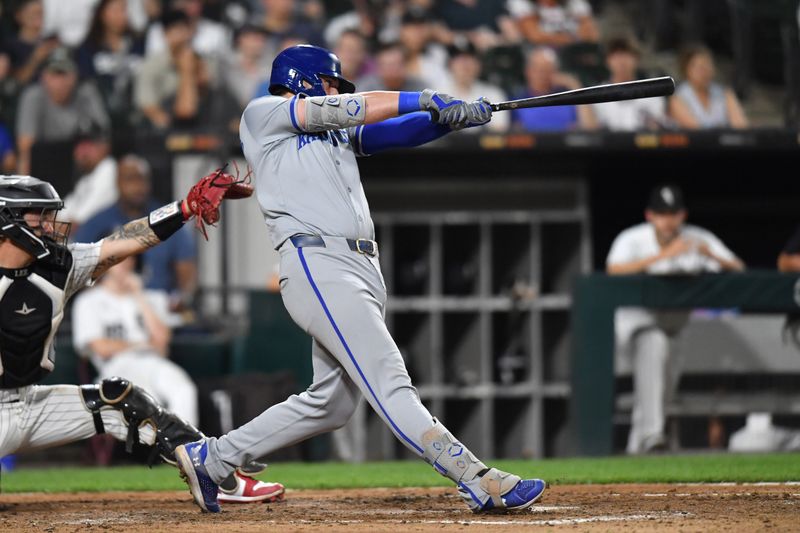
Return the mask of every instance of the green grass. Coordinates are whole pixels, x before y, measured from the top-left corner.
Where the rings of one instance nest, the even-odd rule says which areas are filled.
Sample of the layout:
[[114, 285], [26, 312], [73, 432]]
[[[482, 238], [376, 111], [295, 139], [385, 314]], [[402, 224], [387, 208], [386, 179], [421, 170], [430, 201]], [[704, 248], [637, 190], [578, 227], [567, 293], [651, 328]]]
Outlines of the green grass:
[[[555, 484], [614, 483], [741, 482], [775, 482], [800, 480], [800, 454], [756, 454], [750, 455], [714, 454], [704, 455], [552, 459], [535, 461], [491, 461], [492, 465], [525, 477], [541, 477]], [[175, 469], [165, 466], [150, 469], [137, 466], [108, 468], [20, 468], [2, 475], [2, 492], [41, 492], [182, 490], [186, 487], [180, 480]], [[386, 462], [355, 465], [340, 463], [276, 463], [261, 478], [283, 482], [290, 489], [433, 486], [448, 486], [450, 481], [436, 474], [421, 461], [409, 462]]]

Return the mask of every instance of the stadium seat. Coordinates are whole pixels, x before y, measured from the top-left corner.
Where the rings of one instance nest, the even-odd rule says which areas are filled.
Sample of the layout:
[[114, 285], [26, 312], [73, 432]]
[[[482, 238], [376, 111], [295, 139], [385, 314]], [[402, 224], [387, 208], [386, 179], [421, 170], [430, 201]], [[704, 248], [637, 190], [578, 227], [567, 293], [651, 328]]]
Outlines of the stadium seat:
[[798, 0], [772, 0], [768, 1], [750, 0], [728, 0], [731, 16], [732, 42], [736, 69], [735, 73], [734, 88], [739, 96], [745, 98], [749, 91], [751, 82], [755, 79], [770, 83], [783, 83], [785, 74], [790, 67], [785, 62], [790, 60], [791, 51], [787, 49], [788, 44], [781, 36], [793, 26], [796, 33]]
[[503, 87], [509, 95], [517, 94], [523, 91], [525, 86], [524, 74], [525, 66], [525, 57], [522, 48], [518, 46], [499, 46], [489, 50], [484, 54], [482, 62], [482, 78], [488, 82], [499, 87]]

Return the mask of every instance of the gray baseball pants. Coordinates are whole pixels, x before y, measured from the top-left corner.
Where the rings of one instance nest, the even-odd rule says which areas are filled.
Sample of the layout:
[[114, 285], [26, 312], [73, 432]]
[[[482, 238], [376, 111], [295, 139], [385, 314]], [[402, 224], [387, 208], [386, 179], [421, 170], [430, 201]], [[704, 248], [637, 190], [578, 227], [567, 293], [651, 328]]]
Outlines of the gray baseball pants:
[[313, 383], [306, 391], [270, 408], [246, 424], [219, 438], [210, 438], [205, 466], [214, 481], [218, 483], [230, 474], [237, 466], [313, 436], [339, 428], [348, 421], [356, 408], [360, 392], [403, 444], [418, 455], [423, 456], [422, 434], [434, 426], [433, 417], [423, 405], [409, 377], [402, 357], [384, 322], [386, 291], [377, 258], [351, 251], [344, 238], [325, 237], [326, 247], [295, 248], [289, 240], [280, 248], [281, 296], [292, 319], [312, 337]]

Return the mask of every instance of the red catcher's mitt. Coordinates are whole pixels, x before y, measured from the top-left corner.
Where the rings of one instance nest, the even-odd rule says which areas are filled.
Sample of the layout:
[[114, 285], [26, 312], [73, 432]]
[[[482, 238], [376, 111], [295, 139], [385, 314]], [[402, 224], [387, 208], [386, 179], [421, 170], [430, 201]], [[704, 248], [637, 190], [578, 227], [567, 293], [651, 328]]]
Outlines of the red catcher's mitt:
[[219, 221], [220, 215], [219, 207], [223, 199], [240, 199], [252, 196], [254, 190], [250, 182], [251, 171], [246, 174], [244, 178], [240, 179], [238, 166], [234, 163], [237, 173], [236, 177], [223, 172], [224, 167], [204, 177], [190, 189], [186, 199], [187, 216], [196, 216], [196, 227], [201, 231], [206, 239], [208, 238], [204, 224], [214, 225]]

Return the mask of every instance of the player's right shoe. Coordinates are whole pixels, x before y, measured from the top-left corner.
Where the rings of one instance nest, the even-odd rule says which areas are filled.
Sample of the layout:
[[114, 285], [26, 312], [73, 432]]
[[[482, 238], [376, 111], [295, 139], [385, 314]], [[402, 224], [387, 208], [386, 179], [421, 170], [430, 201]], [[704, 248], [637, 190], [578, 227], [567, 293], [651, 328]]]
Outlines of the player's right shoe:
[[237, 469], [232, 476], [236, 484], [233, 488], [227, 489], [223, 486], [225, 482], [219, 486], [218, 502], [222, 503], [246, 503], [265, 502], [270, 503], [283, 500], [285, 489], [282, 484], [273, 482], [263, 482], [255, 479]]
[[524, 510], [540, 500], [548, 486], [546, 482], [540, 479], [528, 479], [524, 480], [517, 476], [492, 468], [480, 478], [467, 483], [459, 483], [458, 492], [473, 512], [479, 513], [483, 512]]
[[216, 513], [221, 511], [218, 501], [218, 485], [213, 482], [204, 465], [208, 450], [207, 442], [203, 439], [199, 441], [175, 447], [175, 455], [181, 476], [187, 484], [196, 503], [203, 511]]

